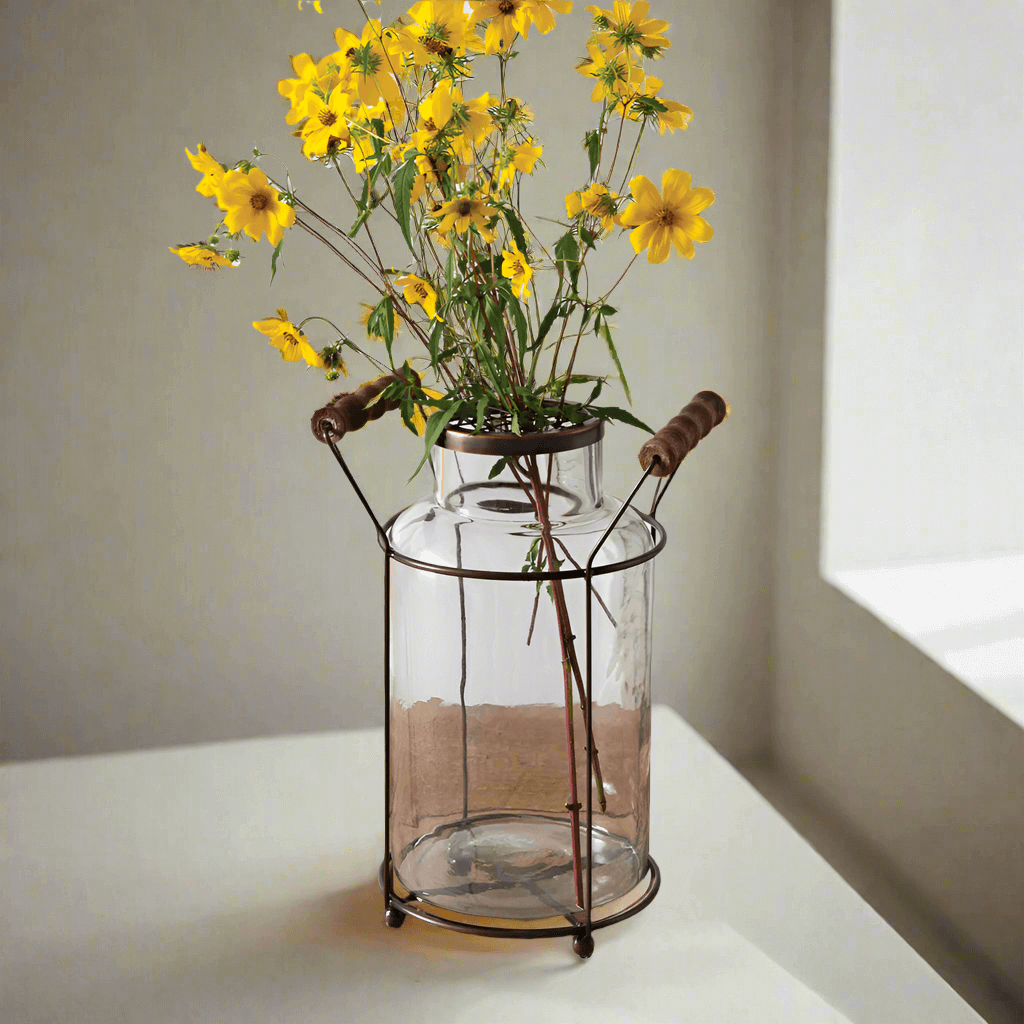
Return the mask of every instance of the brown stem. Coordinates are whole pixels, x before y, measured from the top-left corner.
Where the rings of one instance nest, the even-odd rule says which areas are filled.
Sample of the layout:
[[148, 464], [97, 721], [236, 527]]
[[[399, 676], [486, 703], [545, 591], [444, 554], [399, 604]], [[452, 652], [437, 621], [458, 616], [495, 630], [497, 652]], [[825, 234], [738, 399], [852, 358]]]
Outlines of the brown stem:
[[[558, 624], [563, 654], [562, 664], [566, 718], [566, 735], [568, 752], [569, 784], [569, 800], [566, 804], [570, 817], [575, 897], [578, 908], [584, 908], [582, 869], [582, 859], [579, 833], [581, 804], [578, 795], [573, 710], [574, 699], [572, 685], [572, 676], [564, 624], [559, 614]], [[529, 472], [534, 491], [534, 503], [542, 530], [542, 541], [545, 547], [548, 564], [553, 568], [555, 561], [550, 521], [542, 497], [541, 486], [535, 460], [531, 458], [529, 462]], [[561, 581], [552, 581], [553, 585]]]

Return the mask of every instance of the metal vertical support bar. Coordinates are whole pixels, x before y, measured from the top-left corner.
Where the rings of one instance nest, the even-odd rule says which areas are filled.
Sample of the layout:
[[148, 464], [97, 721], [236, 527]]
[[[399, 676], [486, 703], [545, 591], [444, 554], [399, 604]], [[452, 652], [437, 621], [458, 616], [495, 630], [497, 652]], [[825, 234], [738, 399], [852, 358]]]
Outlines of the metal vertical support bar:
[[384, 794], [384, 885], [385, 921], [390, 927], [397, 928], [404, 922], [405, 916], [392, 902], [394, 891], [394, 866], [391, 856], [390, 818], [391, 796], [391, 702], [390, 698], [391, 646], [391, 552], [390, 544], [384, 553], [384, 693], [385, 715], [384, 748], [384, 771], [385, 775]]
[[593, 728], [592, 661], [592, 625], [593, 585], [592, 559], [588, 561], [585, 573], [586, 678], [585, 690], [587, 705], [586, 723], [587, 727], [586, 759], [587, 767], [586, 811], [587, 815], [586, 853], [586, 884], [585, 929], [578, 953], [587, 958], [593, 951], [592, 927], [593, 871], [593, 823], [592, 819], [593, 785], [593, 751], [594, 743]]
[[658, 460], [654, 460], [647, 468], [604, 532], [588, 558], [584, 572], [586, 591], [585, 599], [586, 647], [587, 754], [587, 888], [584, 927], [574, 942], [574, 949], [580, 957], [587, 958], [592, 954], [594, 946], [592, 935], [592, 872], [593, 868], [592, 847], [592, 751], [594, 742], [592, 713], [593, 709], [593, 661], [592, 646], [593, 566], [596, 557], [645, 482]]

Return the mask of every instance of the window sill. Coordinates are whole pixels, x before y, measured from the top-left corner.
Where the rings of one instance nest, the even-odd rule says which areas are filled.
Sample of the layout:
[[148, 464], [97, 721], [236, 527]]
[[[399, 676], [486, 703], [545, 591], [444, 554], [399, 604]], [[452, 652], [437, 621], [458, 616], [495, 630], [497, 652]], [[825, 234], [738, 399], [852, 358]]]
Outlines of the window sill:
[[1008, 555], [984, 559], [840, 571], [829, 574], [832, 583], [865, 608], [1024, 729], [1024, 555]]

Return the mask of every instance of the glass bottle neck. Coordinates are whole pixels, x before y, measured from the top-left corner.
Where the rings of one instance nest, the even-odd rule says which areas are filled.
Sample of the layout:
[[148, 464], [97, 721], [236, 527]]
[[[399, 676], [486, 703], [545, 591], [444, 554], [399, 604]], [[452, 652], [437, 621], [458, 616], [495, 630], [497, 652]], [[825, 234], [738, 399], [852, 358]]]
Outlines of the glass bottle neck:
[[431, 453], [431, 464], [435, 481], [435, 499], [438, 504], [471, 518], [531, 522], [537, 519], [535, 500], [538, 485], [542, 495], [547, 495], [546, 511], [549, 518], [560, 520], [589, 513], [600, 507], [603, 500], [601, 483], [602, 465], [601, 441], [582, 448], [554, 454], [516, 457], [513, 466], [506, 465], [493, 477], [489, 476], [498, 461], [495, 457], [453, 451], [435, 446]]

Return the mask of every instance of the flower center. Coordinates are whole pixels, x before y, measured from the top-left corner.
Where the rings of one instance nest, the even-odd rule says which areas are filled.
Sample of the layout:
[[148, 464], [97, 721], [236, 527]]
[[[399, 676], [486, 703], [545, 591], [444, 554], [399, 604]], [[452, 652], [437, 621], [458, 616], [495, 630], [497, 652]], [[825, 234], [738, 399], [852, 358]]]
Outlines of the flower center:
[[427, 51], [446, 59], [454, 54], [454, 50], [448, 43], [448, 27], [437, 24], [431, 24], [426, 27], [425, 34], [422, 40], [422, 44]]
[[437, 132], [438, 128], [432, 118], [427, 118], [425, 122], [425, 130], [432, 132]]
[[328, 109], [325, 109], [319, 112], [318, 118], [321, 124], [325, 127], [329, 127], [336, 123], [337, 119], [337, 115], [332, 111]]
[[252, 195], [250, 199], [250, 206], [256, 211], [261, 211], [265, 209], [268, 203], [268, 196], [262, 192], [257, 192]]
[[657, 222], [660, 227], [665, 228], [671, 228], [675, 226], [676, 220], [676, 214], [674, 210], [669, 208], [662, 208], [657, 215]]
[[472, 212], [472, 201], [464, 198], [457, 201], [456, 203], [455, 210], [460, 217], [469, 216]]
[[421, 283], [417, 283], [415, 286], [415, 293], [422, 299], [426, 299], [428, 294], [425, 286]]
[[298, 340], [292, 333], [288, 332], [284, 332], [283, 335], [284, 340], [290, 345], [294, 345], [298, 344]]
[[518, 259], [513, 262], [512, 268], [513, 272], [513, 276], [520, 276], [526, 273], [522, 262]]
[[506, 16], [514, 13], [516, 9], [516, 5], [513, 0], [499, 0], [498, 9], [501, 14]]

